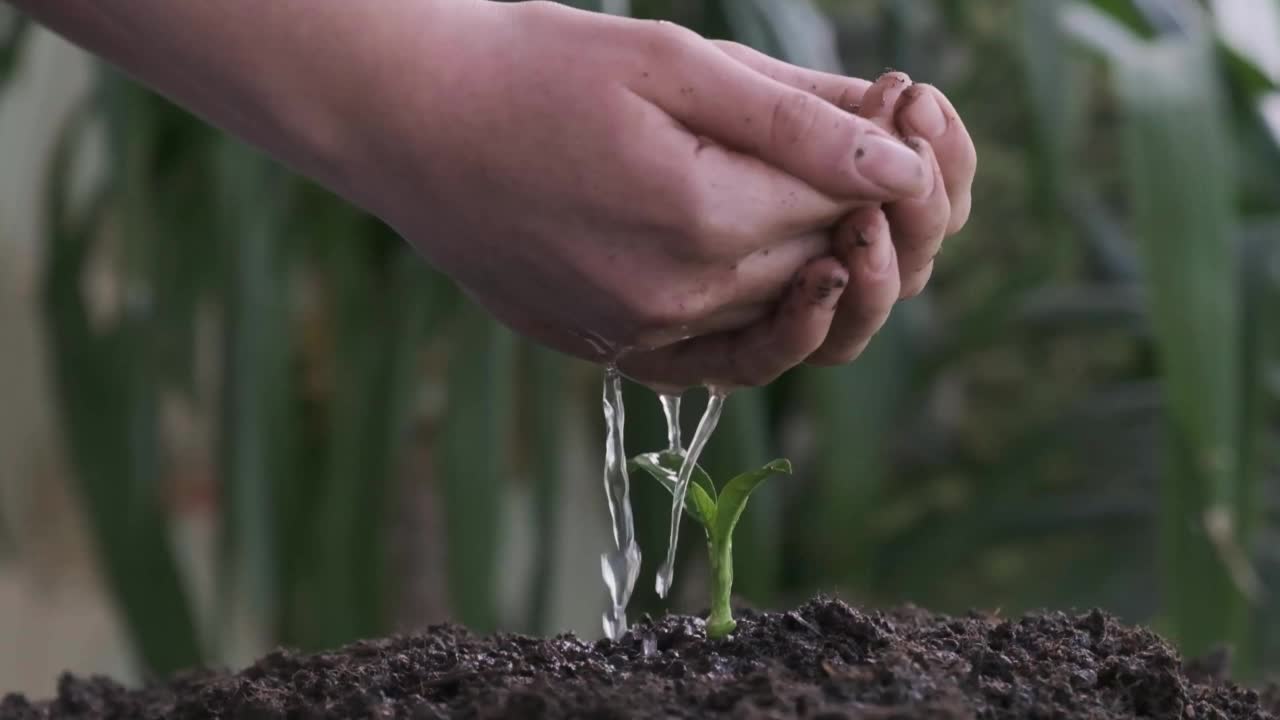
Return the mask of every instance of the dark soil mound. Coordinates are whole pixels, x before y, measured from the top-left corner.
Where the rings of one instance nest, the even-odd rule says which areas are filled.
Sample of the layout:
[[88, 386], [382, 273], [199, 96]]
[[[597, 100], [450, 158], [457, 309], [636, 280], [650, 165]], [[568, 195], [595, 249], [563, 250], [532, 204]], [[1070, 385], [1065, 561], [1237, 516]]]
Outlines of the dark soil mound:
[[790, 613], [742, 613], [735, 635], [724, 641], [707, 641], [699, 620], [677, 615], [638, 623], [622, 641], [587, 643], [570, 636], [540, 639], [509, 635], [480, 639], [455, 626], [436, 627], [421, 635], [355, 644], [337, 652], [306, 656], [277, 651], [236, 675], [205, 673], [184, 676], [164, 685], [131, 692], [105, 679], [62, 678], [57, 699], [37, 704], [12, 695], [0, 705], [0, 718], [571, 718], [1092, 718], [1272, 718], [1257, 693], [1230, 684], [1201, 669], [1185, 669], [1174, 651], [1153, 633], [1123, 626], [1102, 613], [1033, 615], [1015, 621], [979, 616], [952, 618], [909, 609], [885, 613], [862, 613], [838, 601], [816, 600]]

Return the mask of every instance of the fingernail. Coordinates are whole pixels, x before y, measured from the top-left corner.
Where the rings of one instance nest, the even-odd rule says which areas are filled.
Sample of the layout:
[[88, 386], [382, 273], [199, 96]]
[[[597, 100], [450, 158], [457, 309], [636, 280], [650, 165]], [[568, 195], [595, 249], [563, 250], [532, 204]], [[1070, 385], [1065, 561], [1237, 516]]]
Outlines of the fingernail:
[[890, 264], [892, 257], [892, 248], [890, 243], [883, 239], [873, 241], [867, 234], [859, 232], [859, 237], [864, 240], [858, 244], [863, 246], [864, 255], [863, 260], [864, 266], [871, 274], [876, 275], [884, 272]]
[[927, 178], [921, 158], [908, 147], [886, 135], [867, 134], [855, 152], [855, 164], [860, 174], [883, 189], [892, 193], [916, 197], [925, 191]]
[[903, 122], [915, 133], [929, 139], [933, 139], [942, 135], [946, 129], [947, 121], [941, 107], [931, 92], [922, 88], [904, 112]]
[[811, 296], [815, 304], [829, 309], [834, 308], [838, 301], [842, 291], [847, 286], [847, 280], [841, 275], [832, 275], [824, 278], [814, 284]]

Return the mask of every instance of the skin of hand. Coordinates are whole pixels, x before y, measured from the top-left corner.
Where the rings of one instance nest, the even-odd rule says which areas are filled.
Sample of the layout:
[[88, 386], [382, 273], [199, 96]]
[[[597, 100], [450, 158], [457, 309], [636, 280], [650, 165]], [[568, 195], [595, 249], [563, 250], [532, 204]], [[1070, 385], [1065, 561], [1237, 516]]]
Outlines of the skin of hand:
[[[478, 35], [472, 83], [451, 93], [455, 105], [430, 121], [450, 139], [425, 146], [431, 157], [408, 157], [405, 188], [436, 188], [437, 200], [406, 202], [412, 213], [389, 215], [406, 238], [442, 229], [450, 242], [423, 246], [423, 251], [505, 324], [560, 350], [596, 361], [617, 360], [622, 372], [657, 389], [672, 390], [699, 384], [738, 386], [764, 383], [813, 354], [825, 336], [849, 273], [830, 253], [830, 225], [851, 210], [928, 194], [932, 180], [926, 159], [885, 130], [812, 91], [816, 84], [835, 100], [857, 101], [868, 83], [790, 68], [776, 80], [756, 69], [776, 64], [762, 56], [745, 58], [676, 25], [617, 18], [539, 2], [495, 7], [502, 24]], [[436, 167], [448, 175], [422, 177]]]
[[[957, 112], [944, 95], [930, 84], [914, 84], [905, 73], [891, 72], [882, 75], [864, 95], [855, 112], [901, 138], [927, 158], [934, 178], [928, 195], [887, 204], [880, 213], [857, 212], [843, 222], [836, 238], [835, 252], [849, 263], [852, 287], [841, 299], [829, 332], [821, 347], [806, 360], [812, 365], [846, 364], [858, 356], [883, 325], [896, 299], [914, 297], [924, 288], [932, 272], [934, 261], [945, 238], [959, 232], [967, 221], [971, 206], [971, 189], [977, 166], [976, 149]], [[858, 273], [850, 257], [858, 255], [858, 248], [874, 248], [886, 224], [892, 228], [892, 270], [874, 273], [875, 262]]]
[[[812, 302], [807, 312], [798, 312], [799, 298], [791, 298], [775, 311], [772, 331], [758, 325], [749, 331], [706, 336], [646, 354], [631, 363], [644, 363], [640, 374], [675, 379], [677, 388], [705, 383], [713, 368], [718, 375], [739, 379], [730, 385], [765, 385], [791, 366], [804, 362], [814, 365], [841, 365], [856, 359], [883, 326], [897, 300], [916, 296], [926, 284], [943, 240], [963, 228], [971, 208], [971, 188], [976, 170], [976, 150], [958, 114], [943, 94], [931, 85], [914, 84], [903, 72], [888, 72], [863, 92], [850, 91], [855, 81], [827, 75], [823, 83], [815, 76], [733, 43], [721, 43], [724, 50], [772, 77], [784, 76], [797, 87], [810, 80], [809, 88], [838, 107], [860, 115], [904, 140], [928, 160], [932, 177], [930, 191], [921, 197], [860, 209], [843, 218], [832, 234], [829, 254], [845, 266], [845, 281], [827, 303]], [[811, 277], [830, 265], [807, 268], [796, 284], [823, 295], [824, 281]], [[833, 317], [823, 317], [820, 308], [830, 308]], [[721, 359], [710, 369], [707, 359]]]
[[[936, 192], [929, 152], [902, 142], [891, 129], [846, 110], [861, 104], [868, 82], [798, 69], [730, 44], [714, 43], [676, 25], [611, 17], [542, 2], [509, 4], [469, 0], [386, 0], [374, 6], [337, 0], [226, 0], [216, 3], [173, 3], [168, 0], [14, 0], [37, 19], [223, 129], [237, 135], [387, 222], [480, 303], [513, 329], [568, 354], [603, 362], [622, 353], [622, 370], [655, 387], [760, 384], [815, 353], [848, 303], [852, 262], [832, 255], [830, 226], [842, 217], [880, 223], [871, 209], [924, 201]], [[885, 238], [883, 227], [860, 237]]]

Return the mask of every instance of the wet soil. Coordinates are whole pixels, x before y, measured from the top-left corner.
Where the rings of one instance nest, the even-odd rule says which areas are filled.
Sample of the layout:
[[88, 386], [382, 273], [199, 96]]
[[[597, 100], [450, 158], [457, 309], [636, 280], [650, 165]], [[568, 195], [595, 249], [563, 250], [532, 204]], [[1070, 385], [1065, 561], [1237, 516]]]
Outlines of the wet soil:
[[819, 599], [788, 613], [741, 612], [737, 630], [728, 640], [707, 641], [700, 620], [680, 615], [641, 621], [620, 641], [585, 642], [568, 635], [542, 639], [513, 635], [477, 637], [455, 626], [438, 626], [416, 635], [355, 644], [335, 652], [303, 656], [279, 650], [239, 673], [192, 672], [151, 688], [128, 690], [107, 679], [62, 677], [56, 698], [36, 703], [11, 694], [0, 705], [2, 719], [67, 718], [175, 719], [202, 718], [809, 718], [816, 719], [1087, 718], [1272, 718], [1271, 699], [1225, 681], [1221, 661], [1185, 662], [1152, 632], [1123, 625], [1103, 613], [1030, 615], [1016, 620], [985, 616], [945, 617], [910, 608], [887, 612], [862, 612], [838, 601]]

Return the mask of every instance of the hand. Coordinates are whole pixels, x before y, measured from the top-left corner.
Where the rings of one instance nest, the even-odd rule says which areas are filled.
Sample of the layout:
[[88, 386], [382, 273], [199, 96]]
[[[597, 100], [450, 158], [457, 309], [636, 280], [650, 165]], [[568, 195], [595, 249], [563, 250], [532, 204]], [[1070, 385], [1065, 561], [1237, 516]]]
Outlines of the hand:
[[[263, 5], [250, 0], [192, 3], [144, 0], [105, 4], [84, 0], [10, 0], [47, 26], [200, 116], [388, 222], [509, 326], [561, 351], [605, 361], [630, 348], [623, 367], [646, 382], [761, 384], [822, 349], [865, 333], [872, 306], [884, 288], [853, 271], [848, 251], [831, 256], [829, 226], [839, 218], [877, 219], [867, 208], [884, 206], [895, 239], [912, 201], [927, 207], [933, 184], [925, 159], [894, 138], [894, 125], [851, 116], [843, 109], [862, 104], [867, 82], [803, 70], [732, 45], [713, 43], [675, 25], [607, 17], [549, 4], [442, 0], [393, 0], [372, 6], [335, 0]], [[944, 148], [932, 139], [955, 218], [964, 172], [951, 172]], [[801, 267], [804, 272], [782, 303], [783, 291]], [[821, 302], [802, 302], [805, 292], [822, 294]], [[775, 307], [795, 317], [782, 323]]]
[[[931, 189], [925, 197], [907, 199], [885, 205], [883, 216], [865, 212], [846, 221], [839, 236], [856, 238], [873, 247], [877, 238], [884, 236], [886, 221], [895, 251], [890, 270], [877, 274], [864, 267], [860, 274], [849, 264], [854, 289], [845, 293], [824, 343], [807, 361], [814, 365], [846, 364], [858, 356], [886, 321], [894, 299], [914, 297], [925, 287], [932, 273], [935, 258], [945, 238], [961, 231], [970, 214], [972, 185], [976, 171], [976, 150], [963, 122], [947, 98], [933, 86], [913, 83], [905, 73], [891, 72], [881, 76], [865, 94], [856, 111], [887, 131], [899, 136], [924, 156], [931, 167]], [[859, 254], [845, 242], [835, 248], [846, 257]]]
[[[816, 76], [735, 43], [720, 43], [725, 52], [775, 79], [807, 88], [838, 107], [856, 113], [913, 145], [927, 159], [933, 180], [926, 196], [859, 210], [844, 218], [832, 234], [830, 253], [845, 269], [838, 275], [829, 262], [808, 268], [799, 285], [821, 294], [833, 281], [841, 286], [838, 292], [823, 295], [826, 302], [802, 313], [803, 298], [792, 297], [772, 315], [773, 328], [759, 323], [747, 331], [701, 337], [632, 358], [628, 364], [642, 376], [668, 377], [676, 388], [701, 384], [711, 377], [736, 379], [711, 384], [762, 385], [801, 361], [816, 365], [846, 364], [858, 357], [882, 327], [897, 300], [917, 295], [927, 283], [943, 240], [961, 230], [969, 216], [972, 183], [976, 169], [976, 151], [966, 129], [949, 101], [935, 87], [912, 83], [904, 73], [885, 73], [863, 94], [855, 81], [834, 76]], [[834, 317], [823, 317], [817, 309], [834, 307]], [[818, 280], [824, 271], [837, 280]], [[805, 358], [804, 348], [816, 348]]]
[[[362, 182], [381, 215], [507, 325], [554, 348], [601, 362], [622, 351], [622, 371], [650, 384], [756, 384], [802, 361], [821, 345], [850, 272], [830, 254], [829, 226], [851, 211], [928, 195], [932, 181], [923, 158], [889, 132], [823, 99], [858, 103], [868, 83], [785, 66], [786, 76], [773, 79], [717, 45], [675, 25], [617, 18], [541, 3], [456, 5], [467, 17], [447, 68], [432, 67], [410, 38], [388, 38], [385, 65], [422, 83], [393, 83], [393, 96], [370, 107], [369, 164]], [[645, 363], [647, 349], [684, 346], [673, 364]], [[780, 313], [774, 314], [779, 299], [803, 267]]]

